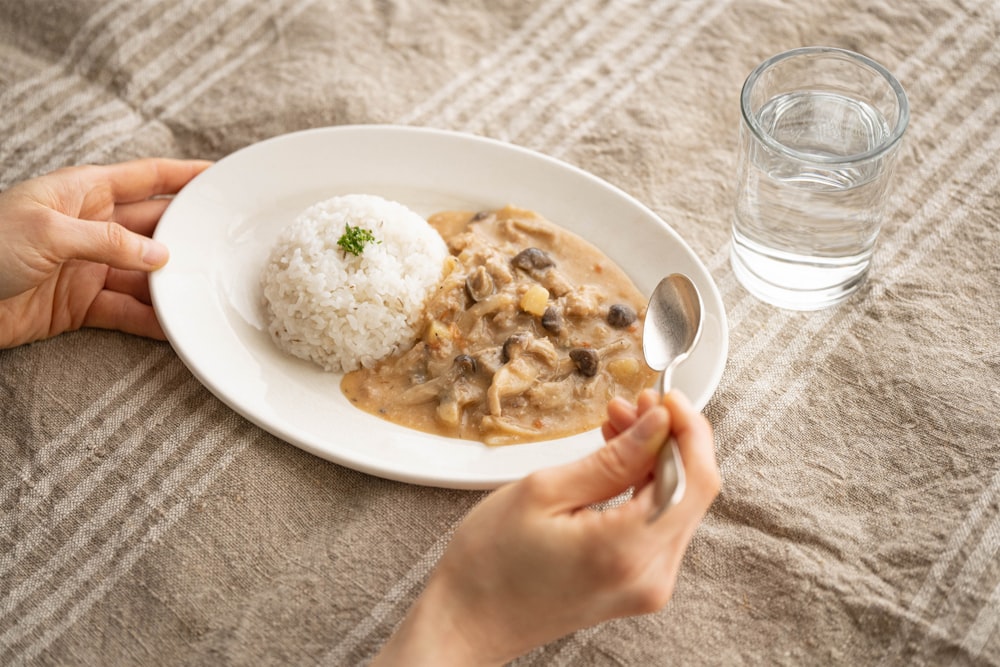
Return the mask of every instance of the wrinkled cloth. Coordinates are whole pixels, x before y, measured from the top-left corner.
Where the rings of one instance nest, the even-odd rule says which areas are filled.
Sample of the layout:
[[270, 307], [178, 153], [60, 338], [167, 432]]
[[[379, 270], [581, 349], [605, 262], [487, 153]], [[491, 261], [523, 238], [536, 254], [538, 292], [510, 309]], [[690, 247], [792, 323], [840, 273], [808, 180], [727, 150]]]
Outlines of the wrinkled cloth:
[[[225, 0], [4, 0], [0, 10], [0, 188], [64, 165], [152, 156], [218, 158], [268, 137], [306, 128], [365, 123], [429, 126], [483, 135], [537, 150], [587, 170], [641, 200], [675, 228], [709, 268], [723, 295], [730, 325], [730, 353], [724, 377], [705, 411], [715, 428], [724, 487], [687, 553], [673, 600], [663, 611], [583, 630], [517, 659], [521, 665], [718, 665], [723, 664], [1000, 665], [1000, 203], [996, 157], [1000, 152], [1000, 10], [992, 0], [800, 3], [781, 0], [446, 2], [421, 1]], [[373, 656], [416, 597], [455, 526], [484, 493], [409, 485], [369, 476], [304, 453], [234, 413], [199, 383], [167, 344], [107, 331], [83, 330], [0, 354], [0, 664], [362, 664]], [[784, 312], [753, 299], [736, 282], [727, 258], [736, 169], [740, 87], [752, 68], [771, 55], [803, 44], [840, 46], [864, 53], [897, 74], [913, 108], [870, 278], [845, 305], [812, 313]]]

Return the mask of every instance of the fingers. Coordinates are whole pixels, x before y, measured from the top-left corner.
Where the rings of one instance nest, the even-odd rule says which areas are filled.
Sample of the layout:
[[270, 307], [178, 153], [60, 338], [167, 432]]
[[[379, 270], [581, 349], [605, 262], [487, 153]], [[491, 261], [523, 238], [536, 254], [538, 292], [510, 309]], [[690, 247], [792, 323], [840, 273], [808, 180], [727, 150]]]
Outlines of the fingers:
[[114, 268], [128, 270], [151, 271], [165, 264], [169, 256], [167, 248], [157, 241], [129, 230], [115, 222], [83, 221], [59, 214], [53, 223], [49, 241], [53, 251], [61, 261], [77, 259], [106, 264]]
[[[663, 403], [671, 415], [671, 431], [677, 440], [687, 479], [685, 493], [679, 503], [662, 514], [655, 523], [659, 525], [670, 524], [690, 534], [704, 515], [721, 488], [721, 478], [715, 455], [713, 431], [708, 420], [695, 409], [683, 394], [675, 390], [665, 395]], [[643, 511], [654, 511], [653, 489], [651, 485], [635, 495], [634, 503], [642, 507]]]
[[160, 158], [151, 158], [95, 167], [90, 173], [90, 178], [94, 184], [108, 183], [115, 202], [123, 203], [141, 201], [157, 195], [175, 194], [193, 178], [211, 165], [210, 161], [196, 160], [179, 160]]
[[713, 430], [709, 422], [702, 414], [695, 410], [687, 398], [680, 392], [675, 390], [668, 393], [663, 402], [671, 416], [672, 431], [676, 438], [684, 463], [690, 486], [699, 491], [706, 497], [714, 498], [719, 492], [721, 485], [721, 478], [715, 454]]
[[83, 321], [82, 326], [123, 331], [123, 332], [165, 341], [165, 335], [155, 315], [153, 308], [130, 295], [103, 289], [94, 300]]
[[128, 295], [147, 305], [151, 304], [151, 299], [148, 274], [144, 272], [132, 271], [124, 271], [116, 269], [110, 269], [105, 280], [105, 289]]
[[[719, 471], [715, 456], [713, 432], [709, 421], [696, 410], [682, 393], [675, 390], [665, 396], [662, 403], [670, 413], [671, 430], [677, 439], [688, 475], [700, 483], [696, 486], [714, 499], [721, 484]], [[606, 440], [610, 440], [627, 430], [637, 418], [661, 402], [658, 394], [651, 390], [645, 390], [640, 394], [634, 407], [620, 398], [613, 399], [608, 406], [608, 420], [601, 428]]]
[[608, 404], [608, 420], [602, 427], [602, 434], [605, 440], [609, 440], [627, 429], [635, 420], [638, 416], [659, 403], [659, 398], [656, 392], [652, 390], [644, 390], [638, 397], [636, 406], [632, 405], [620, 397], [613, 398]]
[[605, 440], [609, 440], [628, 428], [635, 420], [638, 415], [637, 408], [627, 401], [619, 397], [615, 397], [608, 403], [608, 419], [602, 426], [602, 434]]
[[667, 410], [660, 406], [654, 406], [641, 415], [623, 432], [610, 440], [606, 445], [589, 456], [578, 461], [542, 472], [542, 485], [553, 490], [553, 509], [558, 511], [586, 506], [618, 495], [637, 482], [644, 480], [650, 469], [656, 452], [666, 436], [669, 425]]
[[661, 403], [660, 397], [657, 391], [650, 389], [646, 389], [640, 393], [637, 399], [637, 409], [639, 414], [643, 414], [647, 410]]
[[684, 468], [689, 476], [701, 481], [700, 487], [711, 491], [712, 498], [717, 494], [721, 483], [718, 464], [715, 458], [715, 440], [711, 425], [704, 415], [693, 408], [690, 401], [680, 391], [671, 391], [663, 401], [670, 413], [672, 429], [684, 461]]
[[168, 198], [159, 198], [130, 203], [116, 205], [111, 220], [118, 223], [132, 231], [147, 236], [151, 236], [157, 225], [163, 213], [172, 200]]
[[80, 179], [95, 192], [110, 192], [114, 209], [112, 222], [88, 221], [84, 224], [71, 218], [63, 219], [63, 228], [54, 240], [61, 259], [80, 259], [106, 264], [117, 269], [151, 271], [165, 264], [168, 258], [166, 247], [148, 237], [152, 232], [169, 201], [164, 199], [149, 199], [158, 196], [175, 194], [194, 177], [211, 165], [209, 161], [152, 158], [102, 166], [79, 168]]

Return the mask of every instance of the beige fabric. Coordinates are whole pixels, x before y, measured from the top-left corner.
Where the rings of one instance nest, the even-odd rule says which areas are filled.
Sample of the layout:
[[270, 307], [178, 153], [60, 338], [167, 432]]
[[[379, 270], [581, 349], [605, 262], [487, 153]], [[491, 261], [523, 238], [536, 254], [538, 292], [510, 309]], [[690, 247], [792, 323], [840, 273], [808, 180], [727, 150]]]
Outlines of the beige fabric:
[[[301, 128], [356, 123], [405, 123], [479, 133], [540, 150], [591, 171], [641, 199], [677, 229], [709, 266], [724, 296], [731, 327], [731, 353], [725, 376], [706, 412], [716, 428], [725, 489], [693, 542], [672, 603], [660, 613], [584, 630], [520, 659], [523, 665], [790, 664], [901, 665], [1000, 664], [1000, 225], [999, 172], [1000, 11], [993, 0], [869, 3], [711, 0], [486, 2], [269, 0], [4, 0], [0, 13], [0, 187], [62, 165], [156, 155], [218, 158], [257, 140]], [[260, 430], [225, 407], [195, 380], [168, 345], [90, 329], [0, 354], [0, 664], [360, 664], [372, 655], [415, 597], [452, 529], [482, 493], [425, 488], [377, 479], [314, 458]], [[863, 51], [896, 72], [911, 96], [913, 115], [871, 281], [844, 307], [811, 314], [784, 313], [751, 299], [735, 282], [727, 258], [740, 86], [749, 70], [767, 55], [806, 44], [831, 44]]]

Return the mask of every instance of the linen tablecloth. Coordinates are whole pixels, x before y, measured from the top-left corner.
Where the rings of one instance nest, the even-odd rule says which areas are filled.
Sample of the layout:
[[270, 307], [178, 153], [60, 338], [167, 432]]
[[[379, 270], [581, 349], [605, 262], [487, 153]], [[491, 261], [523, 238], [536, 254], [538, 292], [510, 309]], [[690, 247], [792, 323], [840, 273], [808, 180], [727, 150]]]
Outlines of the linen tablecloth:
[[[992, 0], [790, 2], [781, 0], [535, 0], [524, 2], [397, 0], [352, 3], [317, 0], [2, 0], [0, 9], [0, 188], [68, 164], [112, 162], [147, 155], [218, 158], [259, 140], [303, 128], [362, 123], [426, 126], [479, 134], [534, 149], [588, 170], [641, 200], [677, 230], [709, 267], [723, 295], [730, 324], [730, 355], [722, 382], [705, 411], [715, 428], [724, 486], [686, 556], [674, 598], [664, 611], [583, 630], [517, 660], [524, 665], [799, 664], [899, 665], [1000, 664], [1000, 197], [1000, 7]], [[83, 330], [0, 354], [0, 664], [362, 664], [373, 655], [416, 596], [455, 526], [484, 493], [415, 486], [371, 477], [308, 455], [237, 416], [199, 383], [167, 344], [105, 331]], [[864, 53], [894, 71], [908, 93], [913, 111], [869, 281], [843, 306], [812, 313], [785, 312], [760, 303], [740, 288], [728, 264], [728, 240], [735, 181], [739, 90], [749, 70], [769, 55], [804, 44], [840, 46]]]

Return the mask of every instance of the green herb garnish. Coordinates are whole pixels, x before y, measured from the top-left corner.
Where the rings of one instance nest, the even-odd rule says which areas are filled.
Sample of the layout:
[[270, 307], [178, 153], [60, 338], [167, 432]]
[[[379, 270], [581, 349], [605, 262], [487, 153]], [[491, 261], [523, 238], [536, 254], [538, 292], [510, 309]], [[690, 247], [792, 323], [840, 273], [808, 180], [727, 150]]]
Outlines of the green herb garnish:
[[366, 244], [371, 243], [381, 243], [374, 236], [370, 230], [359, 227], [352, 227], [348, 222], [344, 234], [338, 239], [337, 244], [345, 253], [350, 253], [358, 257], [362, 253]]

